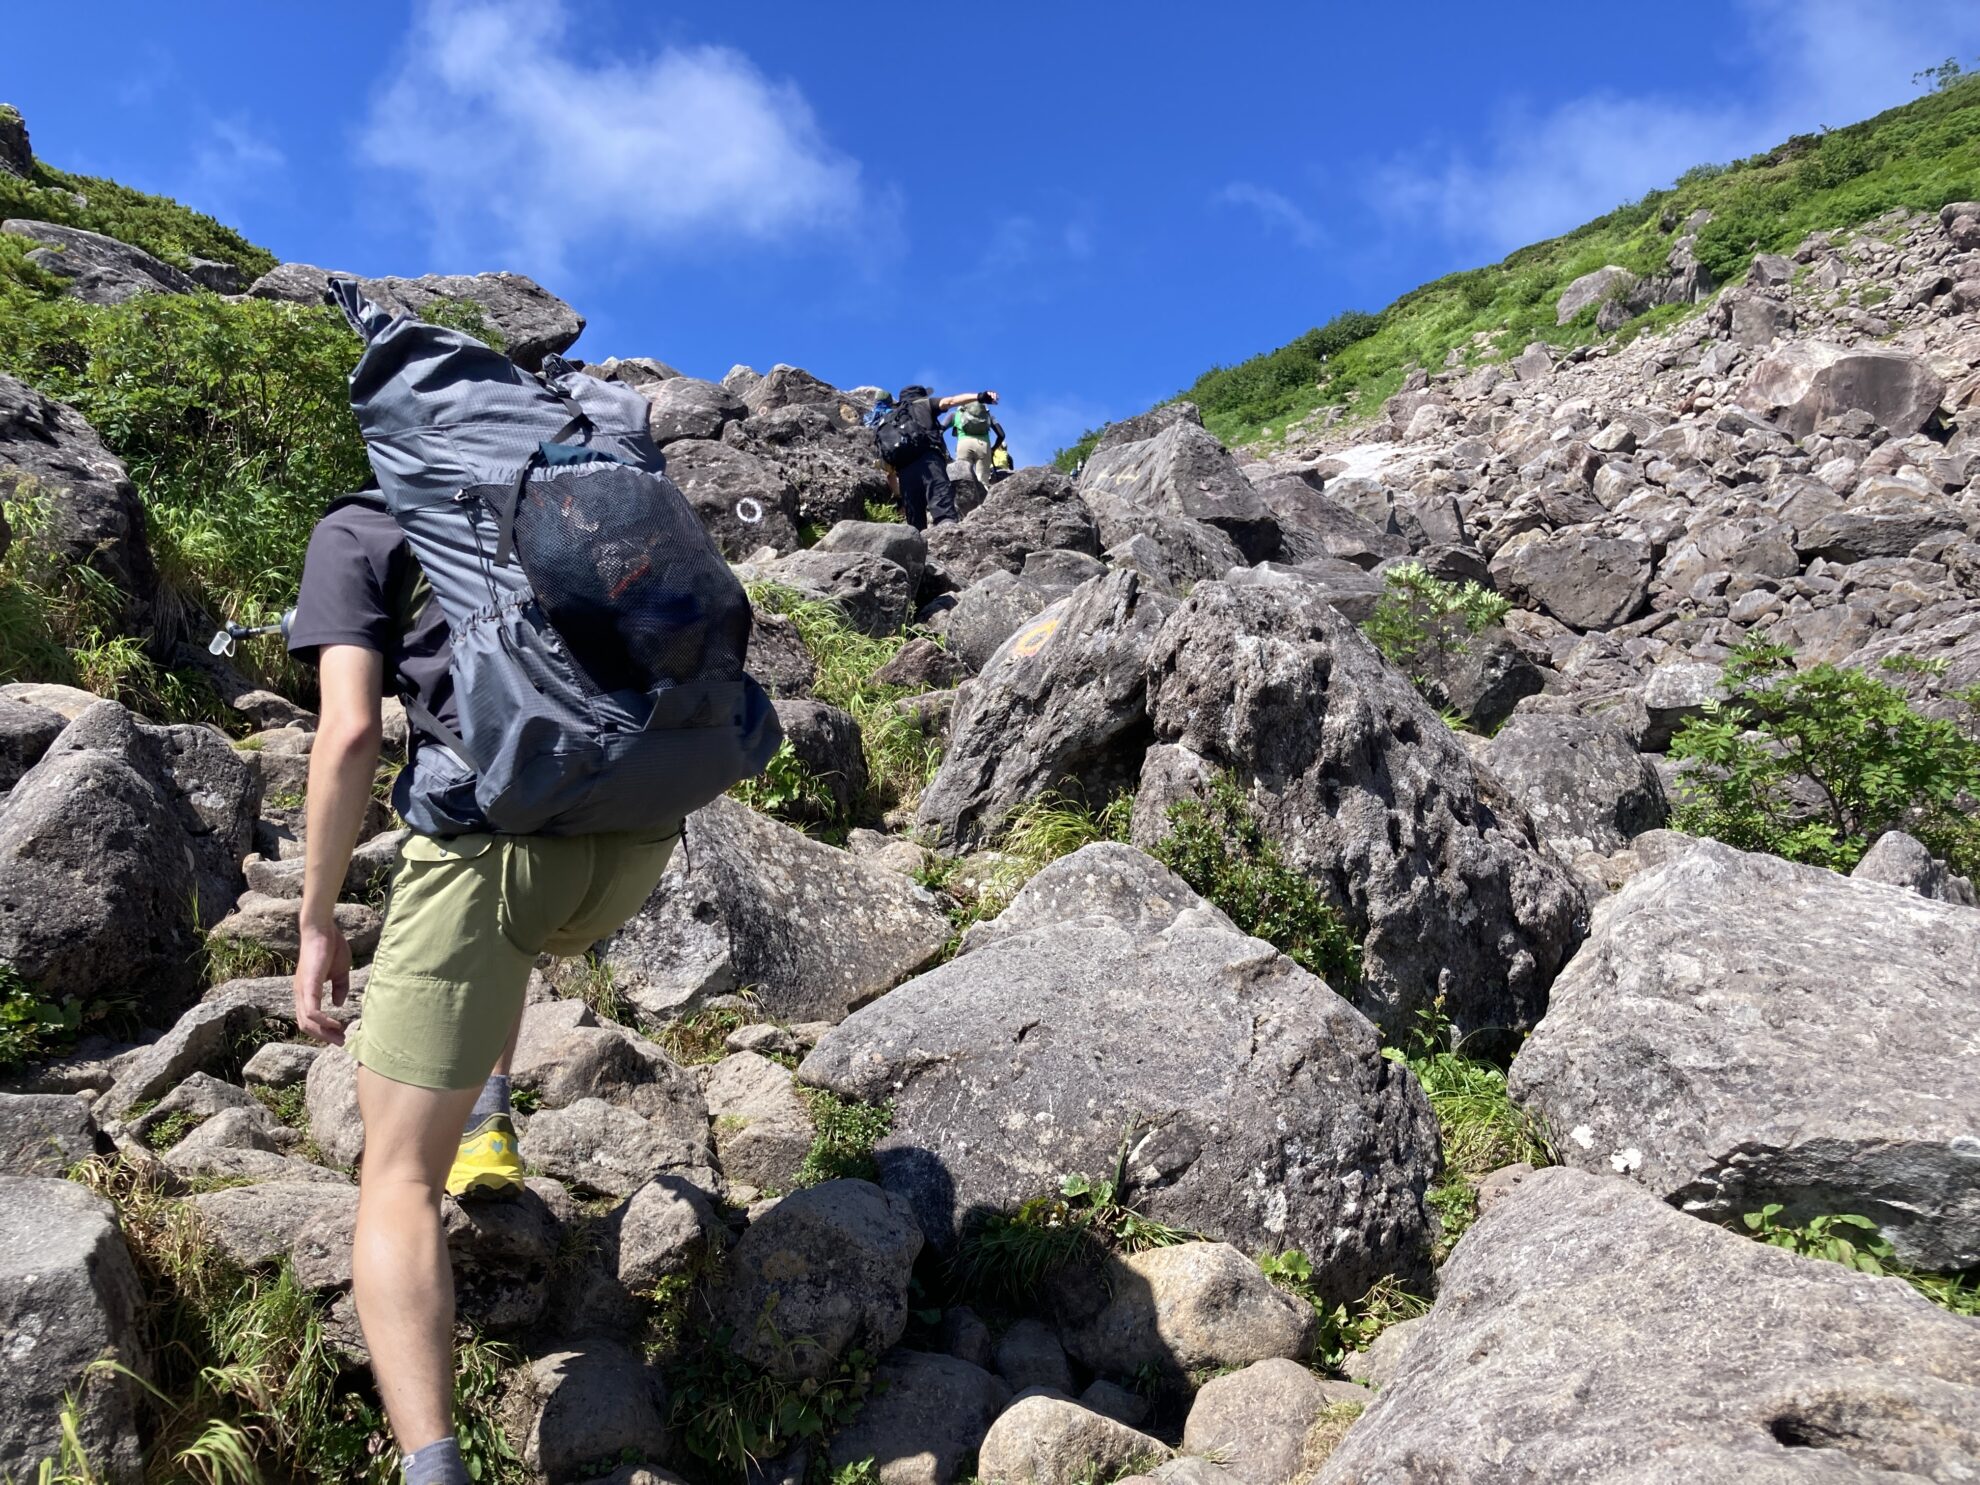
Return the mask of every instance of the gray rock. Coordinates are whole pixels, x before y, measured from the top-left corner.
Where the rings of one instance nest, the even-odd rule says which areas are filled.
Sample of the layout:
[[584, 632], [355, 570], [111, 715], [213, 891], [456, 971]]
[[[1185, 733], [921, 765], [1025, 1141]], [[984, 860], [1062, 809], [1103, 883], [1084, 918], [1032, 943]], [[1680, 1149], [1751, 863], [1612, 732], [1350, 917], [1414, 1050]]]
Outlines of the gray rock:
[[574, 1480], [602, 1460], [662, 1456], [668, 1446], [668, 1395], [660, 1374], [634, 1353], [609, 1340], [587, 1337], [577, 1348], [555, 1351], [532, 1360], [526, 1370], [526, 1394], [518, 1400], [517, 1413], [526, 1420], [512, 1439], [525, 1466], [539, 1479]]
[[1609, 265], [1576, 278], [1562, 292], [1557, 304], [1557, 325], [1565, 325], [1587, 306], [1629, 301], [1636, 297], [1641, 281], [1636, 274], [1622, 267]]
[[1297, 567], [1268, 562], [1249, 567], [1234, 567], [1221, 576], [1224, 583], [1233, 586], [1282, 587], [1293, 585], [1307, 587], [1340, 612], [1351, 623], [1358, 626], [1371, 618], [1386, 589], [1382, 578], [1351, 563], [1321, 557]]
[[1060, 923], [1122, 924], [1141, 935], [1156, 935], [1179, 923], [1242, 932], [1226, 915], [1203, 900], [1178, 877], [1142, 851], [1121, 843], [1098, 841], [1060, 858], [1035, 874], [1001, 914], [970, 925], [960, 949], [965, 954], [998, 941]]
[[1302, 1476], [1308, 1433], [1333, 1404], [1328, 1384], [1292, 1360], [1269, 1358], [1208, 1381], [1194, 1397], [1185, 1425], [1181, 1447], [1186, 1453], [1213, 1459], [1245, 1485], [1286, 1485]]
[[351, 1247], [359, 1195], [355, 1184], [312, 1182], [259, 1184], [204, 1193], [187, 1199], [204, 1237], [232, 1261], [245, 1268], [263, 1268], [287, 1260], [303, 1287], [317, 1291], [348, 1288], [351, 1280]]
[[779, 723], [796, 759], [824, 792], [824, 808], [807, 799], [789, 802], [780, 809], [786, 818], [825, 821], [854, 819], [864, 807], [869, 787], [869, 773], [860, 726], [850, 713], [838, 707], [807, 699], [788, 699], [774, 702]]
[[1096, 1314], [1081, 1318], [1067, 1328], [1066, 1341], [1071, 1354], [1098, 1373], [1127, 1378], [1147, 1367], [1175, 1375], [1278, 1358], [1296, 1360], [1307, 1355], [1316, 1340], [1319, 1324], [1312, 1306], [1280, 1291], [1243, 1252], [1227, 1243], [1188, 1242], [1109, 1260], [1105, 1276], [1109, 1300]]
[[199, 947], [186, 887], [193, 874], [191, 848], [153, 743], [117, 703], [99, 702], [71, 723], [9, 795], [0, 819], [0, 958], [48, 1000], [128, 997], [160, 1020], [189, 999], [198, 980], [193, 956]]
[[1528, 1026], [1540, 1016], [1547, 987], [1580, 940], [1586, 917], [1579, 889], [1541, 850], [1531, 825], [1410, 686], [1337, 611], [1308, 589], [1205, 584], [1166, 623], [1149, 658], [1149, 709], [1157, 736], [1245, 783], [1252, 808], [1289, 866], [1314, 880], [1362, 942], [1362, 978], [1356, 1001], [1394, 1035], [1403, 1035], [1417, 1012], [1438, 1001], [1460, 1031]]
[[809, 696], [816, 677], [816, 666], [805, 646], [795, 623], [790, 618], [758, 609], [754, 612], [752, 631], [745, 663], [746, 670], [775, 698], [784, 699]]
[[961, 696], [941, 770], [922, 794], [917, 819], [944, 843], [979, 841], [999, 830], [1010, 810], [1053, 789], [1069, 789], [1097, 804], [1131, 778], [1145, 737], [1145, 662], [1167, 605], [1143, 593], [1136, 573], [1118, 570], [1060, 600], [1007, 640]]
[[999, 1412], [1009, 1400], [1011, 1390], [989, 1372], [954, 1357], [901, 1350], [893, 1353], [875, 1369], [876, 1387], [856, 1418], [833, 1434], [827, 1458], [834, 1471], [871, 1459], [879, 1485], [945, 1485], [961, 1476]]
[[10, 105], [0, 104], [0, 171], [28, 180], [33, 178], [35, 164], [28, 131], [21, 114]]
[[[971, 674], [971, 668], [958, 656], [943, 646], [925, 638], [916, 638], [908, 642], [893, 658], [873, 673], [871, 680], [875, 685], [902, 686], [921, 692], [952, 687]], [[955, 523], [945, 523], [938, 531], [947, 529]]]
[[[859, 425], [864, 408], [846, 398], [836, 398], [823, 404], [802, 404], [776, 409], [727, 426], [722, 441], [767, 461], [781, 471], [796, 493], [800, 521], [815, 528], [827, 528], [843, 519], [863, 520], [870, 505], [897, 506], [882, 468], [873, 434]], [[904, 523], [886, 523], [908, 531]]]
[[[210, 928], [207, 939], [257, 949], [280, 965], [293, 968], [300, 951], [300, 899], [267, 896], [250, 891], [241, 897], [231, 912]], [[368, 963], [379, 942], [383, 927], [382, 914], [367, 904], [340, 902], [333, 906], [335, 921], [349, 944], [354, 964]]]
[[927, 543], [923, 533], [901, 523], [843, 519], [822, 536], [811, 550], [836, 553], [863, 553], [884, 558], [898, 566], [907, 574], [910, 594], [919, 589], [927, 558]]
[[0, 1094], [0, 1175], [59, 1177], [72, 1166], [106, 1151], [109, 1143], [102, 1138], [86, 1101], [71, 1094]]
[[576, 999], [552, 999], [525, 1006], [511, 1068], [515, 1086], [534, 1092], [543, 1108], [562, 1108], [588, 1098], [605, 1100], [645, 1117], [667, 1114], [677, 1107], [697, 1108], [702, 1101], [692, 1073], [674, 1064], [657, 1045], [613, 1023], [601, 1021], [587, 1005]]
[[6, 697], [0, 697], [0, 795], [11, 789], [40, 759], [67, 724], [66, 719], [56, 712]]
[[1326, 1462], [1322, 1483], [1522, 1480], [1764, 1480], [1769, 1482], [1955, 1479], [1980, 1469], [1980, 1441], [1967, 1421], [1980, 1413], [1980, 1325], [1937, 1308], [1902, 1282], [1787, 1253], [1684, 1216], [1624, 1183], [1569, 1170], [1540, 1170], [1469, 1231], [1442, 1271], [1438, 1303], [1405, 1351], [1397, 1374]]
[[68, 281], [65, 292], [84, 303], [101, 306], [122, 304], [147, 293], [192, 293], [199, 287], [189, 275], [139, 248], [88, 230], [27, 219], [10, 219], [0, 223], [0, 231], [44, 244], [25, 256], [34, 267]]
[[1946, 385], [1924, 362], [1900, 351], [1867, 346], [1847, 347], [1820, 341], [1801, 341], [1780, 347], [1756, 366], [1739, 394], [1739, 404], [1767, 417], [1792, 436], [1803, 439], [1828, 417], [1853, 409], [1868, 413], [1880, 425], [1898, 436], [1917, 432], [1936, 413]]
[[1140, 1428], [1152, 1410], [1148, 1398], [1103, 1378], [1096, 1380], [1080, 1393], [1078, 1400], [1082, 1406], [1133, 1428]]
[[639, 384], [649, 404], [648, 429], [656, 443], [664, 447], [684, 439], [712, 440], [720, 438], [724, 426], [745, 416], [747, 411], [742, 400], [718, 384], [689, 377], [678, 377]]
[[704, 1086], [717, 1156], [726, 1178], [762, 1189], [790, 1190], [816, 1135], [807, 1108], [794, 1089], [790, 1071], [755, 1052], [732, 1053], [708, 1070]]
[[1252, 479], [1255, 489], [1280, 528], [1280, 544], [1275, 558], [1295, 565], [1323, 558], [1349, 562], [1358, 567], [1372, 568], [1385, 559], [1405, 555], [1409, 549], [1406, 539], [1369, 521], [1299, 477], [1287, 472]]
[[742, 395], [751, 413], [760, 414], [788, 407], [836, 399], [839, 395], [834, 388], [803, 369], [785, 364], [778, 364], [751, 385]]
[[727, 799], [718, 799], [689, 817], [684, 836], [657, 888], [639, 914], [597, 950], [614, 972], [622, 993], [648, 1017], [659, 1020], [718, 995], [755, 987], [762, 1015], [782, 1021], [837, 1020], [938, 956], [953, 930], [933, 894], [895, 873], [810, 838]]
[[1024, 578], [993, 568], [988, 574], [955, 596], [949, 607], [927, 624], [960, 662], [972, 672], [988, 666], [1011, 635], [1027, 625], [1055, 600], [1040, 587]]
[[1637, 616], [1646, 604], [1654, 554], [1647, 542], [1633, 536], [1613, 535], [1596, 526], [1572, 526], [1544, 535], [1536, 532], [1517, 537], [1497, 552], [1490, 567], [1500, 591], [1529, 603], [1576, 629], [1610, 629]]
[[1918, 490], [1899, 481], [1876, 483], [1858, 491], [1849, 508], [1823, 515], [1801, 529], [1795, 548], [1802, 556], [1850, 565], [1880, 557], [1904, 557], [1927, 538], [1960, 532], [1965, 520], [1955, 506], [1923, 496]]
[[1687, 721], [1704, 716], [1709, 705], [1727, 698], [1721, 666], [1708, 662], [1678, 659], [1661, 663], [1652, 670], [1641, 692], [1649, 723], [1643, 742], [1644, 751], [1661, 753], [1667, 750], [1671, 741]]
[[797, 549], [798, 496], [777, 465], [714, 440], [685, 438], [670, 444], [666, 451], [668, 476], [695, 507], [697, 514], [727, 559], [740, 560], [766, 544], [783, 553]]
[[358, 1064], [341, 1047], [329, 1047], [320, 1052], [305, 1075], [305, 1107], [310, 1136], [332, 1164], [348, 1168], [356, 1165], [363, 1151], [365, 1133], [357, 1101]]
[[1669, 865], [1635, 878], [1598, 908], [1588, 942], [1556, 983], [1548, 1013], [1512, 1064], [1513, 1097], [1543, 1118], [1564, 1161], [1583, 1169], [1624, 1176], [1685, 1210], [1724, 1223], [1778, 1201], [1790, 1223], [1833, 1212], [1859, 1214], [1878, 1223], [1902, 1260], [1915, 1266], [1952, 1270], [1980, 1263], [1980, 1194], [1971, 1146], [1980, 1093], [1959, 1052], [1980, 1034], [1971, 967], [1980, 963], [1980, 915], [1909, 892], [1700, 841]]
[[[1259, 941], [1238, 934], [1171, 877], [1158, 897], [1182, 910], [1155, 932], [1166, 911], [1106, 885], [1105, 857], [1089, 898], [1050, 883], [1039, 890], [1066, 904], [1067, 919], [1052, 924], [1025, 890], [1009, 910], [1040, 926], [983, 944], [860, 1011], [824, 1037], [800, 1067], [800, 1080], [864, 1102], [894, 1101], [895, 1125], [874, 1147], [882, 1184], [908, 1198], [932, 1244], [952, 1251], [967, 1217], [1014, 1207], [1056, 1186], [1063, 1173], [1111, 1171], [1125, 1132], [1131, 1143], [1124, 1197], [1157, 1220], [1245, 1246], [1301, 1247], [1340, 1298], [1356, 1298], [1379, 1275], [1420, 1270], [1426, 1238], [1421, 1196], [1437, 1161], [1434, 1126], [1415, 1083], [1381, 1056], [1374, 1028], [1316, 979]], [[1090, 847], [1054, 867], [1062, 883], [1102, 848]]]
[[95, 1105], [97, 1114], [110, 1118], [122, 1118], [137, 1103], [157, 1099], [193, 1074], [223, 1066], [240, 1040], [259, 1028], [262, 1020], [256, 1006], [238, 1002], [203, 1002], [189, 1009], [166, 1033], [119, 1064], [117, 1080]]
[[1200, 409], [1192, 402], [1184, 400], [1161, 405], [1144, 413], [1107, 425], [1095, 443], [1093, 452], [1099, 452], [1123, 445], [1151, 439], [1178, 422], [1186, 422], [1200, 428], [1202, 424]]
[[1453, 711], [1462, 722], [1479, 733], [1489, 735], [1504, 722], [1523, 698], [1540, 693], [1545, 685], [1545, 673], [1500, 624], [1468, 637], [1461, 645], [1424, 651], [1409, 668], [1411, 678], [1437, 708]]
[[544, 1109], [531, 1116], [518, 1144], [525, 1164], [581, 1192], [605, 1196], [626, 1196], [658, 1175], [677, 1174], [709, 1191], [719, 1191], [722, 1183], [713, 1168], [704, 1105], [697, 1108], [685, 1098], [648, 1117], [597, 1098], [585, 1098], [563, 1108]]
[[58, 570], [83, 566], [107, 581], [117, 598], [109, 615], [118, 633], [149, 634], [158, 590], [158, 575], [148, 543], [145, 509], [123, 466], [79, 413], [9, 376], [0, 374], [0, 493], [12, 497], [32, 492], [43, 505], [37, 531], [17, 534], [22, 545], [32, 541]]
[[1097, 556], [1101, 550], [1097, 524], [1069, 478], [1050, 467], [1038, 466], [1016, 472], [990, 489], [983, 504], [956, 521], [935, 527], [927, 534], [928, 559], [959, 586], [968, 586], [996, 570], [1020, 573], [1025, 557], [1034, 552], [1063, 549]]
[[1482, 748], [1482, 761], [1511, 791], [1530, 816], [1539, 835], [1568, 861], [1585, 850], [1608, 854], [1621, 850], [1635, 836], [1665, 824], [1669, 808], [1657, 771], [1620, 729], [1594, 717], [1517, 711]]
[[876, 1357], [898, 1341], [908, 1321], [908, 1282], [923, 1239], [906, 1202], [861, 1180], [835, 1180], [788, 1195], [752, 1221], [730, 1254], [718, 1302], [725, 1321], [734, 1328], [733, 1349], [749, 1361], [788, 1381], [828, 1376], [842, 1356], [856, 1348]]
[[1240, 1485], [1240, 1478], [1210, 1459], [1185, 1455], [1174, 1458], [1150, 1471], [1144, 1478], [1152, 1485]]
[[194, 888], [201, 927], [209, 929], [219, 922], [246, 887], [241, 861], [251, 852], [261, 801], [260, 776], [220, 731], [196, 724], [146, 728], [156, 746], [163, 777], [191, 849], [195, 871]]
[[1065, 1395], [1072, 1392], [1073, 1380], [1065, 1349], [1053, 1328], [1036, 1319], [1018, 1319], [998, 1340], [995, 1349], [995, 1369], [1015, 1393], [1042, 1387]]
[[200, 287], [216, 294], [231, 295], [243, 293], [249, 284], [247, 272], [234, 263], [195, 256], [189, 256], [186, 273]]
[[[428, 275], [412, 279], [393, 277], [357, 279], [365, 295], [385, 308], [418, 317], [435, 301], [469, 302], [479, 307], [488, 325], [500, 334], [506, 355], [524, 369], [537, 370], [547, 355], [565, 352], [581, 334], [586, 322], [573, 308], [526, 276], [504, 271], [467, 275]], [[309, 264], [284, 263], [255, 281], [247, 290], [251, 297], [321, 305], [330, 274]]]
[[1064, 1398], [1036, 1393], [1019, 1398], [993, 1422], [978, 1452], [978, 1478], [1017, 1485], [1072, 1485], [1095, 1478], [1115, 1478], [1168, 1459], [1172, 1451], [1158, 1440]]
[[1974, 886], [1969, 879], [1954, 874], [1943, 862], [1936, 860], [1920, 842], [1901, 831], [1893, 830], [1881, 835], [1850, 873], [1851, 878], [1901, 887], [1930, 899], [1972, 907], [1976, 905]]
[[1076, 486], [1100, 524], [1102, 540], [1109, 544], [1138, 529], [1137, 516], [1154, 515], [1199, 522], [1219, 530], [1239, 548], [1247, 562], [1270, 557], [1280, 543], [1278, 523], [1224, 447], [1199, 425], [1181, 418], [1148, 439], [1095, 450], [1082, 470]]
[[1392, 1323], [1385, 1327], [1364, 1351], [1350, 1352], [1341, 1363], [1344, 1375], [1356, 1382], [1378, 1389], [1387, 1386], [1394, 1378], [1400, 1367], [1402, 1357], [1411, 1337], [1422, 1330], [1427, 1316], [1418, 1317]]
[[1083, 553], [1064, 550], [1033, 551], [1026, 555], [1021, 575], [1024, 580], [1043, 590], [1053, 598], [1061, 597], [1087, 582], [1104, 575], [1107, 566], [1097, 558]]
[[768, 579], [810, 597], [837, 605], [853, 629], [870, 636], [885, 637], [899, 632], [911, 612], [914, 588], [904, 567], [884, 557], [863, 551], [832, 551], [816, 548], [792, 552], [766, 569]]
[[77, 1436], [94, 1477], [120, 1485], [134, 1485], [144, 1477], [138, 1421], [139, 1386], [128, 1374], [86, 1369], [103, 1358], [143, 1375], [147, 1368], [140, 1332], [143, 1296], [111, 1203], [66, 1180], [0, 1175], [0, 1358], [0, 1392], [8, 1401], [0, 1413], [0, 1474], [30, 1480], [41, 1463], [62, 1456], [64, 1398], [74, 1394]]

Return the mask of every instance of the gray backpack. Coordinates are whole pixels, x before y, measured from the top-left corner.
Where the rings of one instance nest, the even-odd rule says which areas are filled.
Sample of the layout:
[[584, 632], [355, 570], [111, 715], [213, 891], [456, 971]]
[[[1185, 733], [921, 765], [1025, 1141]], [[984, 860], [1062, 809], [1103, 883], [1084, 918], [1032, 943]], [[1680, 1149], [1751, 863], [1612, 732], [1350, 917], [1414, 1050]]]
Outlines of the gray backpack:
[[743, 668], [752, 619], [747, 597], [685, 497], [664, 475], [664, 460], [647, 432], [647, 402], [634, 388], [603, 382], [551, 357], [540, 380], [465, 333], [391, 314], [363, 297], [353, 280], [331, 279], [329, 295], [367, 345], [350, 379], [351, 399], [387, 509], [403, 531], [452, 630], [452, 672], [461, 716], [458, 733], [413, 703], [408, 717], [440, 745], [416, 751], [407, 823], [422, 833], [576, 834], [662, 830], [767, 764], [782, 736], [770, 701]]

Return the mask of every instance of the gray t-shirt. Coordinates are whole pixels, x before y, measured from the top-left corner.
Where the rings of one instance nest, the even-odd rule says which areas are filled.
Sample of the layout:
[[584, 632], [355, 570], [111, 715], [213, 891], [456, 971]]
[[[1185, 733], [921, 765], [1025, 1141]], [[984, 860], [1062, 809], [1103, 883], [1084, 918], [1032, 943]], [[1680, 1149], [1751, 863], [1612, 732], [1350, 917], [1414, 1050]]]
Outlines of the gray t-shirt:
[[[360, 497], [347, 497], [332, 504], [311, 535], [288, 647], [297, 658], [313, 665], [325, 645], [353, 645], [385, 656], [387, 694], [416, 699], [447, 727], [459, 726], [451, 672], [451, 638], [447, 624], [399, 527], [388, 513]], [[421, 734], [414, 728], [412, 745], [416, 750]]]

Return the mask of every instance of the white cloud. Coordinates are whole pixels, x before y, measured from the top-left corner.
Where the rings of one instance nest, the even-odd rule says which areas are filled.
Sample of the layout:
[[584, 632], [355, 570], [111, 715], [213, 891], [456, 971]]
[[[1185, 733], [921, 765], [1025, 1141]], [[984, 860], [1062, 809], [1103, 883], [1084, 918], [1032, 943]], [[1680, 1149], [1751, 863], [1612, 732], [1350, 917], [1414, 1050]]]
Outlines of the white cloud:
[[1217, 203], [1236, 206], [1255, 212], [1269, 227], [1286, 232], [1300, 247], [1316, 247], [1324, 241], [1324, 233], [1305, 211], [1283, 193], [1248, 182], [1234, 182], [1227, 185], [1212, 198]]
[[244, 217], [243, 202], [263, 194], [272, 181], [284, 171], [288, 162], [281, 149], [244, 117], [207, 119], [188, 156], [188, 172], [177, 193], [198, 209], [224, 220]]
[[723, 47], [666, 47], [645, 55], [589, 58], [571, 34], [563, 0], [425, 0], [394, 72], [375, 96], [359, 137], [367, 161], [403, 176], [438, 253], [449, 259], [495, 251], [539, 272], [558, 270], [573, 252], [584, 248], [778, 241], [849, 228], [869, 204], [858, 164], [825, 142], [809, 103], [794, 85], [768, 78], [740, 53]]
[[1497, 252], [1553, 235], [1671, 182], [1692, 165], [1729, 161], [1776, 145], [1790, 135], [1846, 124], [1918, 95], [1910, 75], [1951, 52], [1965, 57], [1980, 46], [1980, 9], [1966, 0], [1743, 0], [1738, 7], [1747, 30], [1742, 46], [1751, 81], [1740, 94], [1707, 101], [1601, 90], [1543, 108], [1512, 108], [1472, 132], [1471, 141], [1426, 161], [1424, 148], [1376, 173], [1377, 205], [1388, 215], [1417, 227], [1427, 223], [1466, 248]]

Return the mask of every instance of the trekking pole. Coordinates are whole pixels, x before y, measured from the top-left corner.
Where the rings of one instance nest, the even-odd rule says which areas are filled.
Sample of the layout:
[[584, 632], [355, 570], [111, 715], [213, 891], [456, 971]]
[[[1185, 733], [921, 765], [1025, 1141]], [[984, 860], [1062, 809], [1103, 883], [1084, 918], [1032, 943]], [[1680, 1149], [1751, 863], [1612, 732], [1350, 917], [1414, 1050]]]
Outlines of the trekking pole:
[[248, 626], [229, 620], [215, 634], [209, 644], [209, 653], [218, 656], [233, 657], [239, 640], [279, 634], [286, 638], [292, 626], [297, 611], [289, 607], [276, 622], [255, 626]]

